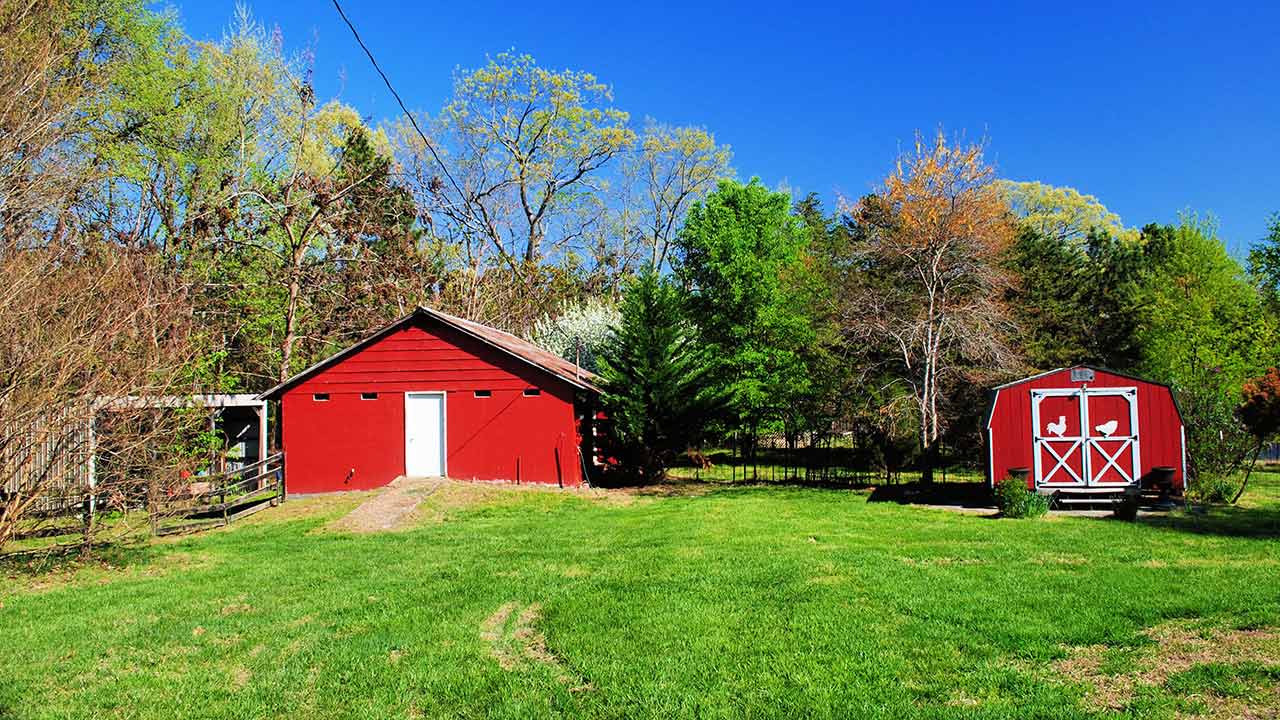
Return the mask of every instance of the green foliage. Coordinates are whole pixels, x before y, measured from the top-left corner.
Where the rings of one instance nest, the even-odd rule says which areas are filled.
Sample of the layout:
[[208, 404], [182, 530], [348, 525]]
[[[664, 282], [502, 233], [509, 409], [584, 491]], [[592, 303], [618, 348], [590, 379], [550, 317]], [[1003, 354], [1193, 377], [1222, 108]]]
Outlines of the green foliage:
[[623, 472], [645, 482], [660, 481], [678, 452], [697, 446], [710, 423], [716, 419], [724, 405], [724, 391], [711, 380], [714, 367], [708, 349], [700, 344], [695, 328], [684, 320], [679, 289], [650, 266], [631, 283], [624, 297], [615, 341], [603, 349], [600, 359], [607, 433], [606, 455], [619, 461]]
[[1133, 370], [1140, 360], [1141, 348], [1136, 333], [1142, 321], [1142, 306], [1136, 290], [1142, 268], [1140, 244], [1093, 231], [1080, 240], [1065, 240], [1025, 224], [1009, 251], [1008, 268], [1016, 280], [1007, 300], [1018, 327], [1018, 344], [1030, 366], [1045, 369], [1084, 363], [1120, 370]]
[[997, 506], [1002, 516], [1008, 518], [1036, 518], [1045, 515], [1049, 508], [1049, 500], [1045, 497], [1028, 489], [1025, 479], [1009, 477], [998, 482], [995, 488], [995, 498]]
[[1188, 464], [1193, 483], [1203, 476], [1223, 478], [1235, 475], [1255, 444], [1236, 412], [1244, 382], [1276, 364], [1276, 323], [1263, 309], [1258, 296], [1246, 278], [1243, 269], [1217, 238], [1212, 224], [1187, 215], [1178, 226], [1147, 226], [1142, 233], [1144, 269], [1134, 299], [1142, 308], [1142, 323], [1136, 334], [1142, 350], [1139, 372], [1174, 386], [1187, 426]]
[[1272, 215], [1268, 227], [1268, 235], [1262, 240], [1251, 247], [1248, 258], [1248, 270], [1250, 278], [1259, 289], [1270, 312], [1274, 315], [1280, 315], [1280, 212]]
[[1122, 241], [1135, 241], [1139, 233], [1124, 225], [1119, 216], [1109, 210], [1094, 196], [1082, 194], [1074, 188], [1053, 186], [1038, 182], [1020, 182], [1004, 180], [998, 182], [1000, 190], [1014, 213], [1018, 215], [1025, 230], [1065, 245], [1081, 244], [1092, 234], [1107, 235]]
[[1229, 475], [1218, 473], [1202, 473], [1190, 477], [1187, 489], [1187, 495], [1193, 501], [1200, 503], [1221, 504], [1230, 502], [1240, 488], [1240, 480]]
[[567, 304], [555, 315], [545, 314], [534, 326], [528, 335], [530, 341], [592, 372], [599, 372], [599, 356], [614, 340], [614, 330], [621, 322], [621, 315], [617, 304], [606, 298], [595, 298], [580, 302]]
[[768, 190], [756, 178], [745, 184], [723, 180], [704, 202], [694, 205], [676, 241], [672, 262], [674, 274], [686, 290], [687, 316], [697, 325], [701, 337], [718, 361], [714, 380], [730, 394], [733, 414], [752, 442], [761, 426], [810, 393], [812, 382], [806, 370], [805, 351], [818, 341], [812, 317], [817, 290], [806, 250], [809, 235], [800, 219], [792, 214], [789, 195]]

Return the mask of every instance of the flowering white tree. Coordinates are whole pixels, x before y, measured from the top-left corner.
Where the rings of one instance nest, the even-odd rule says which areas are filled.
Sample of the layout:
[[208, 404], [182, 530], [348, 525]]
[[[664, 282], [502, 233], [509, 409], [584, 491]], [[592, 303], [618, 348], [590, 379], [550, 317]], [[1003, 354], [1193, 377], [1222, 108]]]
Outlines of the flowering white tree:
[[598, 372], [597, 360], [602, 349], [614, 341], [615, 329], [622, 319], [617, 305], [609, 299], [594, 298], [580, 303], [567, 305], [556, 315], [547, 314], [535, 323], [528, 336], [531, 342], [578, 364], [591, 372]]

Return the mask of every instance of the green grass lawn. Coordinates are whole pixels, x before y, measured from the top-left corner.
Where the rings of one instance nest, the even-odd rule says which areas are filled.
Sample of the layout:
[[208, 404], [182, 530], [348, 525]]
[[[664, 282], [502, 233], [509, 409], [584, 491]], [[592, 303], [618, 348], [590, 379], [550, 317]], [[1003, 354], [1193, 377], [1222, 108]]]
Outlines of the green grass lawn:
[[352, 536], [324, 528], [364, 496], [333, 496], [293, 500], [227, 529], [104, 553], [97, 562], [36, 573], [12, 566], [0, 582], [0, 718], [124, 718], [699, 717], [1226, 717], [1280, 706], [1280, 477], [1263, 476], [1251, 496], [1251, 506], [1138, 523], [1066, 517], [1018, 521], [868, 501], [864, 492], [776, 487], [693, 486], [694, 492], [646, 495], [456, 488], [430, 496], [411, 529]]

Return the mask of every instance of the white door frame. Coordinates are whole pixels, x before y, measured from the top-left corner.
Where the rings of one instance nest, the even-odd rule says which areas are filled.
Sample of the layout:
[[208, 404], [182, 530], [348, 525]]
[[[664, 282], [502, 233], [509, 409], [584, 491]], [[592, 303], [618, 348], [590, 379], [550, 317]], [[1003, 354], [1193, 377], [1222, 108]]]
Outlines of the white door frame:
[[441, 477], [448, 477], [447, 426], [447, 392], [443, 390], [406, 390], [404, 394], [404, 426], [403, 430], [404, 436], [404, 472], [408, 476], [409, 456], [409, 433], [410, 427], [408, 411], [411, 396], [438, 395], [441, 400], [440, 410], [441, 414], [440, 453]]
[[[1094, 388], [1084, 386], [1075, 388], [1031, 389], [1031, 401], [1034, 480], [1037, 487], [1063, 488], [1084, 487], [1124, 487], [1138, 482], [1141, 471], [1136, 387]], [[1099, 396], [1122, 396], [1128, 400], [1130, 435], [1105, 437], [1093, 434], [1088, 410], [1089, 398]], [[1041, 424], [1040, 404], [1046, 397], [1072, 397], [1079, 398], [1079, 422], [1080, 434], [1076, 436], [1053, 436], [1045, 434]], [[1120, 466], [1119, 461], [1126, 449], [1130, 451], [1132, 476], [1125, 482], [1095, 482], [1091, 459], [1091, 450], [1096, 450], [1104, 459], [1100, 476], [1113, 466], [1124, 477], [1130, 476]], [[1060, 469], [1064, 469], [1076, 482], [1045, 482], [1043, 478], [1052, 476]], [[1121, 446], [1113, 453], [1108, 453], [1097, 444], [1101, 441], [1122, 441]], [[1056, 460], [1053, 467], [1045, 474], [1042, 461], [1042, 448]], [[1076, 451], [1081, 452], [1080, 466], [1082, 475], [1078, 476], [1068, 461]], [[1070, 443], [1061, 454], [1054, 447], [1054, 442], [1060, 445]]]

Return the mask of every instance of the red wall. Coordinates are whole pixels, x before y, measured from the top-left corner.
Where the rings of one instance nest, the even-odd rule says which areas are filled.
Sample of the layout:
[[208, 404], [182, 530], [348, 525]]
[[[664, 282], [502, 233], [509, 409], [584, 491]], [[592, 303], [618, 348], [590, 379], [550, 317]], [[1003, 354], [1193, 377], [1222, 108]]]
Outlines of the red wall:
[[[1065, 369], [997, 390], [988, 427], [989, 481], [997, 481], [1007, 476], [1011, 468], [1033, 468], [1032, 427], [1030, 393], [1031, 389], [1078, 388], [1086, 384], [1091, 387], [1137, 387], [1141, 472], [1144, 476], [1157, 466], [1175, 467], [1174, 485], [1183, 488], [1183, 466], [1182, 423], [1170, 390], [1165, 386], [1097, 370], [1093, 381], [1086, 383], [1070, 381], [1070, 369]], [[1034, 473], [1028, 473], [1028, 486], [1034, 490]]]
[[[301, 493], [373, 488], [384, 485], [404, 473], [404, 391], [446, 391], [446, 463], [448, 476], [460, 479], [501, 480], [573, 485], [583, 482], [572, 386], [550, 374], [432, 320], [422, 320], [399, 329], [287, 390], [282, 396], [281, 421], [289, 492]], [[539, 396], [523, 396], [525, 388], [540, 388]], [[474, 390], [491, 390], [491, 397], [475, 398]], [[328, 401], [313, 400], [314, 393], [329, 393]], [[377, 399], [362, 400], [361, 393], [378, 392]]]

